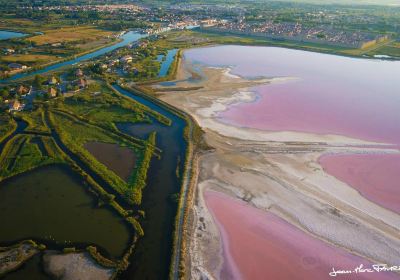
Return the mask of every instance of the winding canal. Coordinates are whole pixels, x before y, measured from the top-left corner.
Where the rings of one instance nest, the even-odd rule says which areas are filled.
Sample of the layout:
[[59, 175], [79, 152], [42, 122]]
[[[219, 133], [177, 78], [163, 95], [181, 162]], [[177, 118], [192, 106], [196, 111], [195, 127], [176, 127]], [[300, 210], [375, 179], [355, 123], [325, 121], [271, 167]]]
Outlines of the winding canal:
[[75, 64], [80, 62], [98, 57], [114, 50], [125, 46], [147, 36], [146, 34], [142, 34], [133, 31], [129, 31], [120, 37], [121, 41], [113, 45], [105, 47], [93, 52], [77, 57], [73, 59], [51, 65], [39, 70], [31, 72], [27, 72], [21, 73], [14, 75], [8, 79], [0, 80], [0, 82], [7, 82], [19, 79], [24, 78], [38, 74], [42, 74], [47, 72], [56, 70], [63, 67]]

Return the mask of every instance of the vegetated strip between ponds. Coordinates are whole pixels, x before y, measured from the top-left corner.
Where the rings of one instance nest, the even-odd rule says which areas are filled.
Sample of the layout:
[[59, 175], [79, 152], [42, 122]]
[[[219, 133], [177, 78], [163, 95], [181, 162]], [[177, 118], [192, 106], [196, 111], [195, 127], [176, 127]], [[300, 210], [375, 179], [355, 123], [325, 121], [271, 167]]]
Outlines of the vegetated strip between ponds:
[[60, 148], [71, 160], [75, 162], [78, 167], [80, 168], [94, 180], [98, 184], [106, 191], [111, 194], [116, 194], [115, 201], [125, 209], [129, 208], [131, 206], [127, 202], [122, 199], [108, 183], [85, 163], [63, 143], [60, 137], [51, 124], [49, 117], [48, 112], [46, 112], [44, 120], [45, 120], [47, 127], [49, 127], [51, 131], [51, 135], [56, 143]]
[[135, 100], [172, 120], [170, 127], [155, 121], [151, 124], [137, 124], [121, 123], [116, 126], [123, 132], [144, 139], [145, 139], [151, 131], [156, 131], [157, 135], [156, 144], [163, 152], [160, 160], [153, 158], [148, 174], [147, 185], [144, 190], [141, 208], [145, 211], [146, 217], [142, 224], [145, 234], [139, 241], [130, 259], [130, 267], [122, 274], [121, 279], [127, 280], [136, 279], [168, 279], [173, 245], [173, 241], [174, 223], [177, 211], [177, 202], [173, 200], [173, 195], [180, 193], [182, 181], [182, 177], [184, 173], [187, 143], [184, 137], [184, 130], [187, 124], [185, 120], [157, 102], [152, 102], [151, 100], [123, 89], [115, 84], [113, 88], [120, 93]]

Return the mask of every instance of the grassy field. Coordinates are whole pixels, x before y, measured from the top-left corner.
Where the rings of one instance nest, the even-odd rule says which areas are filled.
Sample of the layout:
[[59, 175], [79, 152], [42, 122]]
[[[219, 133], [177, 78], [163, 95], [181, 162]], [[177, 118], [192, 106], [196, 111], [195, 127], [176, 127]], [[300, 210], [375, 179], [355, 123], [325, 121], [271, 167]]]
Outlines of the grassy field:
[[28, 40], [35, 43], [40, 46], [40, 45], [49, 44], [71, 42], [87, 42], [94, 41], [110, 37], [114, 34], [111, 32], [98, 29], [91, 27], [64, 27], [57, 29], [53, 29], [45, 31], [43, 35], [39, 35], [31, 37]]
[[72, 142], [74, 145], [78, 145], [83, 146], [86, 142], [98, 141], [106, 143], [117, 143], [119, 142], [109, 134], [100, 129], [93, 126], [84, 125], [84, 124], [73, 121], [73, 120], [58, 113], [52, 115], [54, 116], [55, 125], [61, 129], [58, 133], [63, 134], [62, 137], [68, 137], [68, 142]]
[[0, 60], [10, 63], [14, 62], [23, 63], [31, 63], [33, 62], [38, 63], [43, 62], [47, 62], [56, 58], [55, 56], [38, 54], [15, 54], [17, 55], [13, 55], [1, 56]]
[[375, 49], [368, 53], [370, 55], [387, 55], [393, 57], [400, 58], [400, 42], [396, 42], [394, 41], [382, 46], [376, 49]]
[[97, 85], [91, 85], [90, 87], [78, 95], [65, 99], [64, 103], [59, 103], [59, 108], [71, 112], [92, 122], [116, 129], [114, 124], [117, 122], [138, 122], [149, 121], [148, 117], [146, 116], [145, 111], [142, 107], [138, 106], [117, 95], [106, 87], [100, 87]]
[[0, 21], [0, 29], [7, 30], [14, 30], [26, 32], [34, 32], [34, 28], [39, 26], [39, 24], [34, 22], [33, 20], [20, 18], [1, 18]]
[[113, 32], [86, 25], [76, 27], [72, 27], [65, 22], [47, 23], [23, 19], [14, 19], [10, 18], [4, 19], [0, 15], [0, 29], [13, 30], [26, 33], [28, 36], [10, 40], [4, 40], [0, 41], [0, 49], [13, 49], [17, 52], [11, 55], [0, 55], [0, 67], [6, 70], [8, 64], [14, 62], [23, 64], [32, 67], [41, 67], [78, 55], [87, 53], [107, 45], [113, 44], [116, 40]]

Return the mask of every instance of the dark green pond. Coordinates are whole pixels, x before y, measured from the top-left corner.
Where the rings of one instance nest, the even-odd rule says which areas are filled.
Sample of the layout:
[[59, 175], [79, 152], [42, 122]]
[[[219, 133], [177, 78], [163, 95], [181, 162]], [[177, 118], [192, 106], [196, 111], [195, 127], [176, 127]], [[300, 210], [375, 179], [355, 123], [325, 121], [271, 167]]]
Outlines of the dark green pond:
[[53, 165], [36, 169], [4, 181], [0, 185], [0, 244], [11, 244], [17, 241], [27, 239], [39, 240], [50, 247], [58, 248], [75, 246], [84, 248], [88, 244], [95, 244], [112, 257], [120, 257], [131, 240], [130, 228], [110, 209], [102, 207], [96, 207], [94, 196], [87, 191], [87, 187], [82, 183], [82, 179], [78, 176], [66, 165]]

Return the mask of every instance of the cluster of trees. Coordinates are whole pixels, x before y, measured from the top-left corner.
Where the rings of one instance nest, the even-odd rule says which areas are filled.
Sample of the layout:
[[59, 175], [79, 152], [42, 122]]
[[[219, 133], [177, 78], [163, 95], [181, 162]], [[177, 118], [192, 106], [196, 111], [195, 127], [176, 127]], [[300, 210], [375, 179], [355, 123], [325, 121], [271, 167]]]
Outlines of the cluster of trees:
[[33, 85], [36, 89], [42, 90], [44, 86], [44, 84], [46, 80], [46, 78], [40, 75], [35, 75], [33, 82], [32, 86]]
[[9, 86], [6, 86], [0, 89], [0, 103], [1, 103], [5, 100], [14, 98], [16, 93], [11, 91]]

